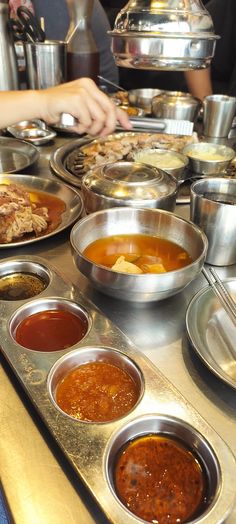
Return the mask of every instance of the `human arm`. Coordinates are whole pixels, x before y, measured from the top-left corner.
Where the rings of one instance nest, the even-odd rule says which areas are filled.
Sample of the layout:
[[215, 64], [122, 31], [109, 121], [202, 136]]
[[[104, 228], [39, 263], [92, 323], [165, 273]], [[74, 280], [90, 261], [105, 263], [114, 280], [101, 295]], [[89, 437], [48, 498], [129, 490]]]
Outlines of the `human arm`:
[[91, 79], [81, 78], [81, 79], [44, 90], [4, 91], [0, 92], [0, 129], [22, 120], [30, 120], [35, 118], [39, 118], [50, 124], [58, 122], [62, 113], [69, 113], [75, 117], [78, 121], [77, 127], [72, 128], [79, 133], [86, 133], [103, 136], [112, 132], [115, 128], [117, 120], [127, 131], [132, 127], [129, 121], [127, 114], [114, 105], [112, 101], [101, 91], [97, 87]]
[[191, 94], [201, 100], [206, 96], [211, 95], [213, 91], [212, 89], [212, 85], [210, 72], [210, 68], [205, 69], [193, 70], [185, 71], [184, 74], [188, 89]]

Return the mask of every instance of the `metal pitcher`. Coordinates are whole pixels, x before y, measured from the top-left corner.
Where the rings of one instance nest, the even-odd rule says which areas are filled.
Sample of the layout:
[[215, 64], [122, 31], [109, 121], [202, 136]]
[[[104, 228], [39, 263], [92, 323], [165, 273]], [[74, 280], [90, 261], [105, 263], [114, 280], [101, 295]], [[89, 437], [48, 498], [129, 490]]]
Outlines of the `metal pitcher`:
[[8, 0], [0, 0], [0, 61], [1, 65], [0, 72], [0, 90], [14, 90], [19, 89], [19, 83], [18, 72], [17, 59], [14, 44], [13, 36], [10, 29], [9, 22], [9, 7]]

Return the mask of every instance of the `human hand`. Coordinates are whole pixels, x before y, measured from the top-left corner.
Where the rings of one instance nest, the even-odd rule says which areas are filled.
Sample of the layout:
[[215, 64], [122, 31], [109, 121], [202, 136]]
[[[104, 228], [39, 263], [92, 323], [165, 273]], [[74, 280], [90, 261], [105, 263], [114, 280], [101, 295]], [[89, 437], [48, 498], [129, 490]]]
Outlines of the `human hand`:
[[73, 127], [73, 130], [80, 134], [87, 133], [93, 136], [104, 136], [113, 132], [118, 121], [123, 128], [127, 130], [132, 129], [132, 125], [129, 121], [128, 115], [113, 103], [111, 99], [106, 94], [99, 90], [95, 83], [90, 78], [82, 78], [77, 80], [44, 90], [38, 91], [40, 99], [40, 118], [50, 124], [58, 122], [62, 113], [69, 113], [78, 121], [77, 125]]

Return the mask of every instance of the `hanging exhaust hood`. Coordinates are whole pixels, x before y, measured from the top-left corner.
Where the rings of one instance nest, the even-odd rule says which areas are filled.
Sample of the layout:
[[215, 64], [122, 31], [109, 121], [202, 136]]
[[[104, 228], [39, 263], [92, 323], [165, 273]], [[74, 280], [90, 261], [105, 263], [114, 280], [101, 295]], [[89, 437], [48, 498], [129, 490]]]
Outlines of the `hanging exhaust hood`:
[[115, 22], [113, 30], [109, 32], [112, 38], [112, 51], [116, 62], [118, 66], [137, 69], [182, 70], [200, 69], [208, 67], [214, 54], [216, 41], [219, 37], [215, 34], [212, 20], [210, 15], [200, 0], [130, 0], [117, 16]]

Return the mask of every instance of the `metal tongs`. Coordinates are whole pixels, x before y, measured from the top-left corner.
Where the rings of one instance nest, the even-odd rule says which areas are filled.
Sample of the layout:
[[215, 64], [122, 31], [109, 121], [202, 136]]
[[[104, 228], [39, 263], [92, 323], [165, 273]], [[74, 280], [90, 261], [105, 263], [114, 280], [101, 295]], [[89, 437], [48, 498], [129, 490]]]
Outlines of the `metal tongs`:
[[216, 272], [212, 267], [208, 267], [208, 271], [204, 268], [202, 268], [202, 272], [204, 276], [213, 290], [216, 296], [217, 296], [228, 315], [236, 328], [236, 304], [232, 297], [226, 288]]
[[9, 23], [14, 36], [15, 40], [35, 42], [44, 42], [46, 37], [45, 33], [40, 24], [37, 18], [27, 7], [23, 6], [19, 6], [17, 9], [17, 17], [19, 18], [14, 19], [10, 19]]

